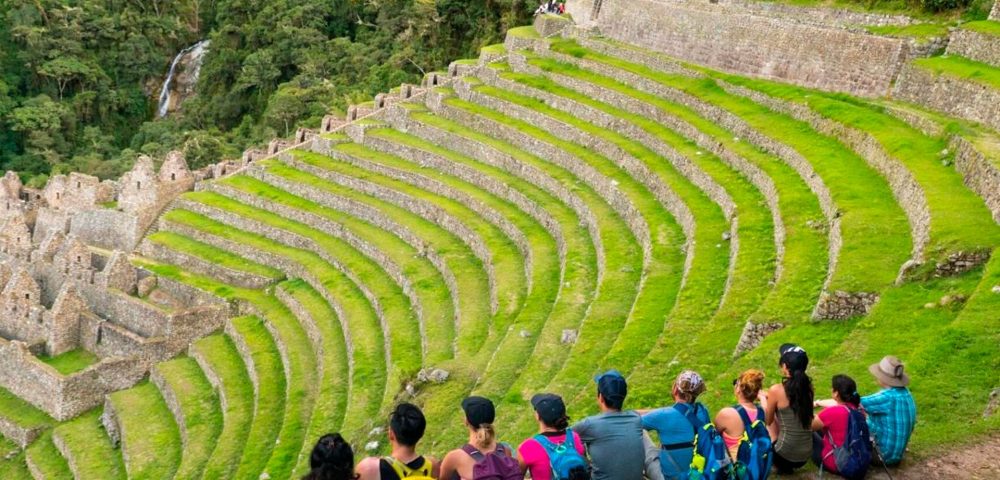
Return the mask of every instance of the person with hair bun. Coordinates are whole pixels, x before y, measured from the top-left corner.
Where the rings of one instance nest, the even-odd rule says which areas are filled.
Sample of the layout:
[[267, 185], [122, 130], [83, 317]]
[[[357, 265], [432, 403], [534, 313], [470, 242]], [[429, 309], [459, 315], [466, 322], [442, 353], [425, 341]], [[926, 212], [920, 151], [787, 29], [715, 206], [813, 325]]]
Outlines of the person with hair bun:
[[502, 478], [522, 478], [525, 468], [521, 460], [516, 457], [512, 448], [497, 441], [495, 428], [493, 424], [496, 414], [494, 404], [488, 399], [476, 396], [465, 398], [461, 405], [465, 415], [464, 423], [469, 432], [468, 443], [461, 448], [450, 451], [445, 457], [441, 465], [440, 476], [441, 480], [475, 480], [477, 471], [498, 472]]
[[788, 474], [805, 465], [812, 457], [812, 430], [814, 394], [811, 378], [805, 373], [809, 362], [807, 353], [802, 347], [792, 344], [784, 344], [779, 347], [779, 364], [782, 374], [782, 381], [759, 396], [766, 413], [766, 423], [774, 445], [774, 465], [779, 473]]
[[[764, 417], [765, 413], [764, 409], [755, 403], [762, 389], [765, 376], [761, 370], [751, 369], [742, 373], [738, 378], [733, 380], [734, 392], [738, 406], [743, 408], [751, 422]], [[715, 427], [721, 434], [731, 459], [736, 460], [740, 441], [746, 431], [745, 425], [736, 406], [722, 408], [715, 418]]]
[[702, 427], [711, 421], [708, 409], [696, 399], [706, 390], [705, 382], [699, 374], [693, 371], [688, 370], [680, 373], [674, 382], [671, 391], [675, 404], [652, 410], [638, 410], [642, 417], [642, 425], [645, 430], [656, 431], [660, 440], [659, 461], [661, 472], [665, 479], [687, 479], [695, 452], [695, 431], [700, 431]]
[[354, 470], [354, 456], [352, 448], [339, 433], [325, 435], [319, 439], [310, 456], [310, 472], [304, 476], [302, 480], [354, 480], [358, 478]]
[[555, 446], [563, 451], [562, 455], [572, 455], [574, 450], [584, 465], [583, 472], [569, 475], [568, 478], [589, 478], [589, 469], [585, 467], [586, 450], [578, 434], [569, 428], [569, 418], [566, 414], [565, 404], [560, 396], [553, 394], [537, 394], [532, 397], [531, 401], [539, 427], [539, 434], [522, 442], [518, 449], [519, 453], [533, 480], [560, 480], [552, 475], [558, 460], [552, 458], [543, 442], [548, 442], [550, 446]]
[[832, 401], [818, 401], [815, 406], [826, 406], [812, 421], [813, 439], [813, 462], [818, 466], [822, 466], [824, 470], [834, 473], [838, 473], [836, 460], [831, 453], [835, 445], [843, 445], [847, 435], [851, 410], [856, 410], [860, 408], [861, 400], [855, 380], [846, 375], [839, 374], [832, 377]]

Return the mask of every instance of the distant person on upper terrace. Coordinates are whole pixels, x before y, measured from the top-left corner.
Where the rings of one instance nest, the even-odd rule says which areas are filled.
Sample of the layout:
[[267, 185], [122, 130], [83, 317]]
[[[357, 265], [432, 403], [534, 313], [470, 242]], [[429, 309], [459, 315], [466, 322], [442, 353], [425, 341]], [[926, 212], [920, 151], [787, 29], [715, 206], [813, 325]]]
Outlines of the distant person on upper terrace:
[[872, 435], [875, 439], [879, 454], [886, 465], [898, 465], [902, 459], [916, 422], [916, 406], [908, 387], [910, 380], [904, 369], [903, 364], [896, 356], [886, 356], [879, 362], [870, 366], [869, 371], [876, 379], [882, 388], [879, 392], [861, 397], [860, 404], [867, 416], [867, 421]]
[[687, 479], [694, 454], [694, 445], [695, 433], [711, 421], [709, 412], [704, 405], [696, 401], [697, 397], [706, 390], [706, 385], [698, 373], [691, 371], [684, 371], [676, 379], [671, 390], [674, 401], [673, 405], [651, 410], [638, 410], [642, 417], [643, 429], [656, 431], [661, 444], [659, 451], [659, 462], [664, 479], [673, 480]]
[[597, 400], [601, 413], [587, 418], [572, 426], [572, 430], [578, 434], [586, 446], [593, 467], [592, 478], [598, 480], [642, 479], [643, 475], [652, 480], [662, 480], [663, 476], [659, 463], [659, 450], [644, 432], [642, 417], [634, 411], [623, 412], [622, 408], [627, 394], [627, 384], [625, 379], [617, 370], [611, 370], [596, 377], [597, 391]]
[[384, 458], [369, 457], [361, 461], [357, 467], [360, 480], [399, 480], [411, 476], [420, 476], [438, 478], [439, 466], [433, 458], [421, 456], [416, 453], [416, 446], [423, 436], [426, 428], [426, 420], [421, 410], [415, 405], [408, 403], [400, 403], [390, 415], [389, 422], [388, 437], [392, 448], [391, 455]]

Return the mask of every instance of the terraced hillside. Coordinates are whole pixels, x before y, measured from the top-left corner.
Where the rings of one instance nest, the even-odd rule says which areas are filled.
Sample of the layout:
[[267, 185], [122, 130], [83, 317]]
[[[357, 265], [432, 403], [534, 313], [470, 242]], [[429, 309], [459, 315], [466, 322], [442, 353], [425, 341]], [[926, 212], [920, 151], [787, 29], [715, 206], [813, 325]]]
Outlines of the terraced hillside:
[[711, 71], [573, 28], [565, 18], [545, 16], [533, 26], [510, 30], [505, 44], [485, 48], [479, 60], [454, 62], [448, 73], [431, 73], [422, 87], [406, 86], [351, 110], [349, 123], [326, 121], [322, 132], [216, 181], [204, 182], [172, 203], [132, 259], [146, 270], [231, 300], [240, 312], [222, 331], [194, 342], [186, 355], [157, 365], [146, 382], [109, 396], [103, 408], [59, 425], [6, 392], [0, 392], [0, 418], [41, 432], [22, 453], [6, 443], [0, 473], [41, 478], [289, 478], [304, 473], [311, 445], [323, 432], [340, 431], [363, 451], [368, 441], [381, 441], [386, 412], [397, 400], [417, 401], [431, 419], [424, 448], [439, 455], [465, 438], [457, 404], [472, 392], [498, 402], [500, 436], [515, 443], [535, 430], [528, 400], [537, 391], [554, 391], [568, 398], [573, 419], [594, 412], [592, 376], [606, 367], [628, 372], [631, 409], [668, 404], [671, 379], [683, 369], [696, 369], [710, 381], [704, 400], [713, 410], [731, 402], [729, 380], [745, 367], [761, 367], [776, 381], [776, 346], [795, 340], [809, 350], [820, 395], [832, 374], [850, 372], [867, 392], [876, 389], [866, 367], [889, 352], [905, 360], [921, 415], [911, 448], [919, 456], [999, 431], [1000, 416], [982, 417], [990, 394], [998, 385], [1000, 326], [1000, 189], [1000, 137], [988, 128], [884, 99], [862, 99]]

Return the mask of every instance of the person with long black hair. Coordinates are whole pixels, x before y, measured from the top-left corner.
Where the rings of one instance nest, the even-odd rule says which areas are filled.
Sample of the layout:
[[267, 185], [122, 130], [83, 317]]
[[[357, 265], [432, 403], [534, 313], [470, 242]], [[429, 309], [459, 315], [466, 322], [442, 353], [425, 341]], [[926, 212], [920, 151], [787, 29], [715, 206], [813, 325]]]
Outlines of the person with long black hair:
[[354, 472], [354, 456], [353, 449], [339, 433], [323, 435], [318, 441], [310, 455], [310, 472], [304, 476], [302, 480], [355, 480], [359, 477]]
[[762, 392], [759, 398], [766, 411], [766, 423], [774, 445], [774, 465], [780, 473], [789, 473], [805, 465], [812, 455], [813, 446], [811, 429], [813, 420], [814, 392], [811, 378], [806, 373], [809, 360], [804, 348], [793, 344], [783, 344], [779, 349], [779, 364], [783, 378], [781, 382], [771, 387], [766, 394]]
[[812, 423], [812, 429], [818, 433], [814, 433], [813, 461], [817, 466], [821, 466], [827, 471], [838, 474], [836, 460], [831, 453], [836, 445], [844, 445], [848, 430], [851, 411], [860, 408], [861, 397], [857, 390], [857, 384], [852, 378], [846, 375], [840, 374], [832, 377], [832, 400], [817, 401], [816, 406], [826, 407], [814, 419]]

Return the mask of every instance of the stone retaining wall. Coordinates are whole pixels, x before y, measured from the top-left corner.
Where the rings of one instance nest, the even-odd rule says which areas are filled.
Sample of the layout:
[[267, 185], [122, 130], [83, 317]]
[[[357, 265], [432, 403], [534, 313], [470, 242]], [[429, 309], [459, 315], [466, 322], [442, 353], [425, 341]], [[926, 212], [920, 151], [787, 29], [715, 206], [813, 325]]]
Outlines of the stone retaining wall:
[[996, 66], [1000, 66], [1000, 36], [991, 35], [971, 30], [961, 29], [957, 29], [950, 35], [950, 42], [947, 49], [947, 54], [960, 56]]
[[178, 427], [183, 448], [188, 445], [188, 432], [186, 420], [183, 409], [177, 396], [170, 384], [162, 375], [155, 366], [151, 369], [148, 380], [156, 386], [164, 400], [168, 408], [171, 412]]
[[978, 194], [985, 202], [992, 214], [995, 221], [1000, 224], [1000, 162], [988, 158], [967, 139], [958, 135], [951, 136], [950, 148], [955, 152], [955, 166], [957, 170], [963, 177], [965, 185]]
[[16, 423], [5, 417], [0, 416], [0, 435], [16, 444], [18, 446], [23, 449], [33, 442], [41, 435], [45, 427], [27, 427]]
[[948, 114], [984, 123], [993, 128], [1000, 130], [1000, 89], [995, 89], [977, 82], [961, 79], [944, 74], [939, 75], [929, 70], [911, 64], [904, 67], [892, 94], [894, 98], [923, 105]]
[[1000, 21], [1000, 0], [996, 1], [998, 2], [995, 2], [990, 14], [989, 19], [992, 20], [996, 21]]
[[908, 44], [904, 40], [798, 23], [785, 19], [762, 16], [708, 4], [695, 7], [688, 3], [668, 0], [603, 0], [597, 23], [602, 34], [617, 40], [660, 51], [685, 60], [729, 71], [864, 96], [880, 96], [887, 93], [907, 54]]

